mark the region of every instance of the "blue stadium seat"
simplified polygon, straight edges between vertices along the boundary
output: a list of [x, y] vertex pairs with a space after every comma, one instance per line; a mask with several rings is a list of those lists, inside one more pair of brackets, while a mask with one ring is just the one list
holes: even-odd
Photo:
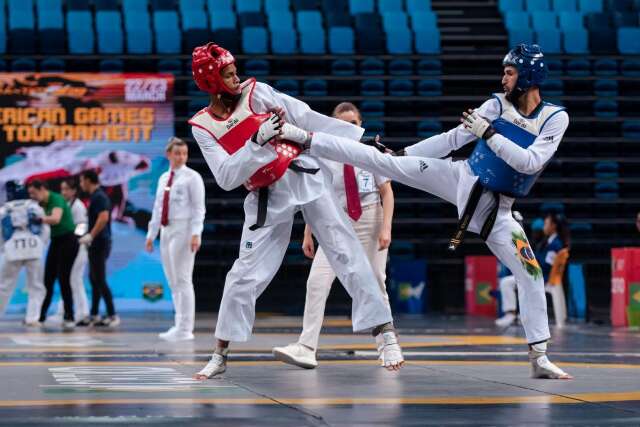
[[215, 11], [209, 10], [210, 16], [210, 20], [211, 30], [214, 31], [224, 29], [235, 29], [237, 26], [237, 22], [236, 15], [233, 11], [229, 10], [225, 10]]
[[384, 82], [381, 80], [362, 80], [360, 87], [360, 94], [363, 96], [384, 96], [385, 94]]
[[271, 48], [272, 53], [277, 54], [293, 54], [297, 53], [297, 39], [295, 30], [292, 28], [281, 27], [283, 28], [272, 29], [270, 32]]
[[331, 74], [337, 76], [354, 76], [356, 71], [356, 66], [354, 61], [350, 59], [337, 59], [332, 62], [331, 67]]
[[535, 31], [544, 31], [557, 28], [557, 16], [555, 12], [547, 11], [535, 11], [531, 13], [532, 27]]
[[354, 33], [352, 27], [329, 27], [329, 52], [332, 54], [354, 54]]
[[266, 27], [266, 22], [265, 15], [261, 13], [257, 12], [242, 12], [244, 13], [239, 13], [239, 17], [238, 21], [241, 28], [250, 27]]
[[269, 61], [262, 59], [250, 59], [245, 62], [244, 67], [244, 71], [246, 75], [253, 76], [262, 76], [270, 74], [270, 65]]
[[415, 12], [424, 11], [430, 11], [431, 9], [431, 0], [406, 0], [406, 4], [407, 10], [411, 15]]
[[437, 28], [437, 16], [434, 12], [430, 11], [416, 11], [410, 13], [411, 21], [411, 27], [415, 30], [422, 29], [426, 29], [431, 30]]
[[286, 10], [281, 10], [275, 11], [274, 9], [268, 16], [267, 20], [268, 24], [268, 28], [272, 31], [275, 29], [294, 29], [293, 15], [290, 11]]
[[591, 70], [589, 61], [584, 59], [574, 59], [568, 61], [566, 65], [566, 73], [570, 76], [588, 76], [591, 74]]
[[517, 30], [529, 28], [530, 26], [530, 16], [527, 12], [513, 11], [505, 14], [505, 27], [509, 30], [513, 29]]
[[499, 11], [503, 14], [513, 11], [521, 11], [525, 10], [524, 5], [524, 0], [498, 0], [498, 7]]
[[29, 72], [36, 71], [36, 64], [34, 60], [27, 58], [19, 58], [11, 62], [11, 70], [14, 72]]
[[584, 29], [583, 18], [580, 13], [563, 11], [558, 14], [559, 18], [559, 25], [562, 30]]
[[175, 1], [173, 0], [151, 0], [151, 8], [155, 11], [163, 10], [170, 11], [175, 10]]
[[374, 136], [376, 135], [385, 136], [385, 125], [383, 121], [377, 120], [369, 120], [363, 124], [365, 129], [364, 136]]
[[[34, 26], [35, 19], [34, 15], [33, 4], [31, 0], [27, 1], [23, 0], [8, 0], [8, 25], [9, 30], [18, 29], [34, 29], [35, 25]], [[1, 6], [5, 6], [3, 2]]]
[[249, 12], [261, 12], [261, 0], [236, 0], [236, 7], [238, 14]]
[[424, 79], [419, 81], [418, 86], [418, 95], [423, 96], [442, 96], [442, 83], [440, 80], [432, 79]]
[[635, 121], [625, 120], [622, 124], [622, 134], [624, 138], [633, 139], [640, 139], [640, 121]]
[[158, 72], [162, 73], [166, 73], [176, 75], [176, 76], [182, 74], [182, 65], [179, 59], [163, 59], [158, 61], [157, 68]]
[[551, 2], [552, 10], [557, 12], [566, 11], [578, 11], [578, 4], [577, 0], [552, 0]]
[[131, 12], [148, 12], [148, 0], [122, 0], [122, 10], [125, 15]]
[[413, 84], [411, 80], [403, 79], [394, 79], [389, 82], [389, 95], [394, 96], [402, 96], [400, 97], [413, 96], [414, 94], [414, 88]]
[[581, 13], [585, 14], [595, 12], [603, 12], [603, 0], [578, 0], [578, 9]]
[[640, 60], [630, 59], [626, 59], [622, 61], [621, 67], [622, 75], [632, 77], [640, 77]]
[[274, 12], [289, 11], [290, 9], [290, 0], [265, 0], [265, 12], [269, 15]]
[[94, 3], [96, 11], [101, 11], [112, 10], [116, 11], [119, 10], [119, 4], [118, 0], [94, 0]]
[[152, 34], [150, 21], [150, 17], [147, 11], [141, 11], [133, 10], [125, 13], [124, 16], [126, 36], [127, 52], [131, 54], [148, 54], [152, 52]]
[[268, 53], [268, 36], [266, 28], [262, 27], [246, 27], [242, 29], [242, 49], [244, 53], [253, 54], [264, 54]]
[[413, 62], [408, 59], [394, 59], [389, 62], [389, 74], [394, 76], [409, 75], [413, 74]]
[[618, 104], [616, 101], [607, 99], [601, 99], [593, 102], [593, 110], [595, 117], [608, 118], [616, 117], [618, 114]]
[[327, 21], [327, 26], [332, 27], [337, 26], [341, 27], [343, 26], [347, 26], [351, 27], [353, 25], [352, 22], [351, 16], [346, 13], [340, 12], [330, 11], [325, 13], [326, 23]]
[[546, 58], [546, 63], [548, 70], [548, 74], [551, 76], [557, 75], [561, 75], [563, 72], [563, 64], [561, 60], [552, 58]]
[[415, 49], [417, 53], [422, 54], [435, 54], [440, 53], [440, 34], [437, 29], [427, 30], [425, 29], [415, 30]]
[[178, 8], [182, 16], [186, 12], [196, 11], [202, 14], [205, 10], [205, 0], [178, 0]]
[[438, 134], [442, 133], [442, 126], [440, 122], [435, 120], [423, 120], [418, 122], [417, 127], [417, 136], [421, 138], [428, 138]]
[[399, 11], [404, 10], [403, 0], [377, 0], [377, 8], [380, 14], [386, 12], [395, 11]]
[[438, 75], [442, 74], [442, 66], [440, 61], [436, 59], [423, 59], [418, 62], [417, 69], [418, 75]]
[[123, 53], [123, 44], [122, 21], [121, 16], [119, 11], [107, 10], [101, 10], [96, 12], [96, 25], [98, 52], [102, 54], [119, 54]]
[[618, 51], [622, 54], [633, 54], [635, 55], [640, 54], [640, 28], [623, 27], [618, 29]]
[[277, 90], [288, 95], [296, 97], [300, 94], [298, 81], [294, 80], [287, 79], [283, 80], [278, 80], [274, 83], [273, 87]]
[[368, 13], [360, 13], [355, 16], [355, 28], [357, 40], [357, 52], [364, 54], [382, 54], [385, 50], [385, 43], [380, 16], [378, 14]]
[[583, 54], [589, 52], [588, 43], [588, 33], [585, 29], [581, 28], [574, 28], [576, 29], [564, 30], [563, 33], [563, 49], [565, 53], [570, 54]]
[[542, 92], [543, 97], [549, 96], [555, 97], [564, 95], [564, 85], [562, 80], [554, 79], [548, 79], [542, 83], [540, 88]]
[[42, 72], [64, 72], [66, 69], [66, 64], [64, 60], [56, 58], [45, 58], [40, 64], [40, 68]]
[[306, 54], [326, 54], [325, 35], [325, 31], [322, 29], [314, 29], [312, 30], [303, 30], [299, 31], [299, 35], [300, 49], [301, 53]]
[[61, 30], [64, 29], [64, 17], [61, 0], [37, 0], [36, 4], [36, 8], [38, 19], [38, 29], [57, 29]]
[[69, 49], [69, 53], [74, 54], [89, 54], [94, 53], [94, 34], [93, 32], [94, 26], [91, 12], [87, 11], [80, 11], [72, 10], [67, 13], [67, 36]]
[[233, 11], [234, 0], [207, 0], [207, 9], [210, 14], [215, 12], [226, 11]]
[[66, 40], [65, 33], [63, 29], [44, 29], [39, 32], [39, 44], [41, 53], [50, 54], [63, 54], [67, 53]]
[[533, 43], [534, 38], [534, 34], [532, 30], [528, 28], [523, 28], [519, 29], [511, 29], [508, 31], [509, 43], [510, 46], [514, 46], [521, 43]]
[[0, 8], [0, 54], [2, 54], [6, 52], [7, 46], [6, 19], [4, 8]]
[[385, 107], [385, 103], [383, 101], [369, 100], [363, 100], [360, 105], [360, 110], [363, 117], [379, 117], [384, 116]]
[[374, 13], [374, 0], [349, 0], [349, 14], [354, 15], [360, 13]]
[[598, 76], [612, 76], [618, 74], [618, 65], [616, 60], [608, 58], [602, 58], [594, 61], [593, 68], [594, 74]]
[[382, 19], [382, 25], [384, 30], [389, 33], [397, 29], [401, 29], [408, 28], [408, 18], [407, 14], [403, 11], [392, 11], [390, 12], [385, 12], [381, 13]]
[[116, 59], [106, 59], [100, 61], [99, 66], [99, 71], [107, 73], [122, 73], [124, 70], [124, 64], [122, 60]]
[[536, 32], [536, 40], [537, 44], [541, 46], [542, 50], [547, 54], [555, 54], [562, 53], [562, 35], [561, 31], [557, 29], [552, 29], [551, 28]]
[[618, 82], [615, 80], [604, 79], [600, 80], [596, 80], [594, 83], [594, 92], [596, 96], [605, 97], [611, 97], [618, 96]]
[[383, 75], [385, 71], [384, 62], [376, 58], [367, 58], [361, 62], [360, 67], [360, 73], [364, 75]]
[[596, 54], [611, 54], [616, 52], [616, 46], [610, 42], [617, 39], [617, 30], [604, 28], [600, 28], [589, 32], [589, 48], [591, 53]]
[[525, 0], [526, 6], [526, 10], [531, 11], [537, 11], [550, 10], [550, 1], [548, 0]]
[[304, 95], [309, 96], [327, 96], [328, 85], [326, 80], [311, 79], [304, 81], [303, 86], [303, 91]]
[[153, 12], [153, 21], [154, 27], [156, 52], [163, 54], [176, 54], [182, 52], [182, 42], [178, 16], [176, 11], [169, 11], [161, 10]]
[[207, 17], [204, 10], [200, 11], [194, 10], [185, 10], [181, 12], [182, 20], [182, 29], [185, 31], [196, 29], [208, 29]]
[[318, 11], [310, 11], [306, 10], [297, 12], [297, 26], [299, 30], [310, 30], [321, 29], [323, 28], [322, 17], [321, 13]]
[[407, 28], [397, 28], [393, 30], [386, 33], [386, 40], [387, 52], [392, 55], [399, 54], [409, 54], [413, 53], [413, 41], [412, 32]]

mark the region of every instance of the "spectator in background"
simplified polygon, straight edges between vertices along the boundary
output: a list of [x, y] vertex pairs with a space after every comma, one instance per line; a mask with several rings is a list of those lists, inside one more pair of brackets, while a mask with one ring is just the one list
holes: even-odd
[[545, 217], [543, 230], [545, 239], [539, 249], [537, 247], [536, 259], [538, 259], [541, 267], [545, 284], [548, 282], [550, 272], [558, 252], [562, 249], [570, 246], [570, 240], [569, 227], [566, 218], [563, 214], [551, 213]]
[[163, 268], [170, 288], [175, 311], [174, 326], [165, 332], [159, 334], [159, 338], [169, 341], [182, 341], [195, 339], [193, 333], [195, 318], [195, 296], [192, 278], [195, 258], [201, 244], [201, 236], [205, 214], [205, 188], [203, 180], [199, 173], [186, 166], [188, 155], [188, 146], [182, 139], [172, 137], [166, 148], [166, 154], [170, 163], [170, 170], [160, 175], [151, 219], [149, 223], [145, 248], [150, 253], [153, 249], [153, 242], [160, 231], [160, 248]]
[[[90, 279], [92, 286], [92, 298], [91, 317], [80, 322], [81, 325], [115, 327], [120, 324], [120, 320], [115, 311], [112, 295], [106, 280], [106, 262], [111, 250], [111, 202], [100, 186], [97, 173], [93, 170], [81, 172], [80, 179], [80, 186], [82, 190], [90, 195], [88, 211], [88, 226], [89, 232], [79, 239], [80, 243], [88, 246], [88, 254], [90, 274]], [[100, 298], [104, 298], [108, 315], [100, 319], [99, 314]]]
[[[74, 304], [74, 318], [78, 326], [84, 326], [79, 322], [89, 316], [89, 309], [86, 291], [84, 285], [84, 274], [88, 259], [87, 250], [86, 245], [80, 245], [77, 255], [72, 267], [70, 280]], [[61, 182], [60, 189], [62, 195], [70, 207], [73, 219], [76, 226], [76, 235], [80, 231], [84, 234], [87, 228], [87, 209], [83, 202], [78, 198], [78, 181], [74, 178], [69, 178]], [[58, 313], [62, 318], [63, 309], [63, 305], [60, 301], [58, 308]]]
[[78, 241], [74, 233], [75, 225], [70, 207], [64, 199], [61, 194], [51, 191], [47, 187], [42, 181], [34, 180], [28, 184], [28, 192], [30, 197], [41, 204], [45, 212], [42, 222], [49, 225], [51, 230], [51, 240], [45, 264], [44, 282], [46, 293], [41, 309], [39, 321], [44, 324], [53, 295], [53, 288], [55, 281], [59, 280], [64, 307], [63, 329], [71, 330], [75, 327], [72, 292], [70, 283], [71, 271], [78, 252]]

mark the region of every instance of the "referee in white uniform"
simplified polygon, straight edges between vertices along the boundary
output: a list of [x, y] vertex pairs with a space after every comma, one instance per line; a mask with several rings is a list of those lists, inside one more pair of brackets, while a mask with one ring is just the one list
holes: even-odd
[[[388, 251], [391, 240], [391, 230], [394, 207], [394, 196], [389, 179], [349, 165], [327, 160], [322, 161], [331, 169], [333, 187], [340, 206], [344, 208], [371, 264], [385, 302], [389, 305], [389, 299], [386, 290], [386, 266]], [[297, 343], [290, 344], [285, 347], [274, 347], [274, 356], [282, 361], [306, 368], [314, 368], [318, 364], [315, 356], [324, 316], [325, 306], [332, 284], [336, 277], [322, 248], [315, 252], [311, 228], [307, 225], [304, 232], [303, 249], [306, 256], [313, 259], [308, 279], [302, 332]], [[335, 107], [332, 116], [359, 126], [362, 122], [359, 110], [353, 103], [343, 102]]]
[[148, 226], [146, 249], [150, 253], [153, 249], [153, 243], [160, 230], [160, 245], [163, 268], [170, 287], [175, 311], [175, 325], [166, 332], [159, 334], [160, 338], [169, 341], [181, 341], [194, 339], [195, 299], [192, 278], [195, 256], [200, 247], [205, 213], [205, 191], [203, 179], [197, 172], [186, 166], [188, 155], [188, 146], [182, 139], [172, 137], [165, 149], [171, 168], [159, 178], [152, 216]]

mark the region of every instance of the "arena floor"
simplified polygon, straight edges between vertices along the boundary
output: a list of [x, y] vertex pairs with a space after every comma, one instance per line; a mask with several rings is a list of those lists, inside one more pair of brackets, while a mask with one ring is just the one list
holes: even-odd
[[53, 325], [47, 332], [25, 330], [14, 316], [0, 320], [0, 425], [170, 425], [271, 426], [471, 425], [640, 425], [640, 332], [589, 325], [572, 325], [554, 333], [551, 358], [576, 377], [571, 381], [530, 380], [526, 351], [520, 328], [511, 328], [501, 335], [488, 319], [453, 317], [402, 318], [397, 320], [407, 363], [400, 373], [389, 373], [376, 365], [373, 341], [369, 336], [349, 334], [349, 319], [332, 317], [325, 322], [327, 333], [321, 338], [320, 365], [316, 370], [303, 370], [274, 361], [270, 353], [271, 347], [294, 341], [302, 319], [267, 316], [258, 319], [254, 340], [235, 347], [225, 377], [204, 382], [193, 381], [190, 376], [204, 365], [211, 350], [213, 317], [200, 315], [195, 342], [172, 344], [159, 341], [155, 335], [171, 325], [168, 315], [123, 316], [124, 317], [120, 330], [112, 332], [86, 331], [64, 334]]

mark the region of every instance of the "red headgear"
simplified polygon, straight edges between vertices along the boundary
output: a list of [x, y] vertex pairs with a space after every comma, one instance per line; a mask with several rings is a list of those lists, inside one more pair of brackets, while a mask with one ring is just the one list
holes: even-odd
[[213, 94], [218, 94], [222, 92], [228, 93], [236, 96], [239, 91], [234, 92], [223, 83], [220, 73], [223, 68], [235, 62], [235, 59], [231, 53], [225, 49], [211, 42], [208, 44], [194, 48], [192, 55], [192, 72], [194, 81], [200, 90]]

